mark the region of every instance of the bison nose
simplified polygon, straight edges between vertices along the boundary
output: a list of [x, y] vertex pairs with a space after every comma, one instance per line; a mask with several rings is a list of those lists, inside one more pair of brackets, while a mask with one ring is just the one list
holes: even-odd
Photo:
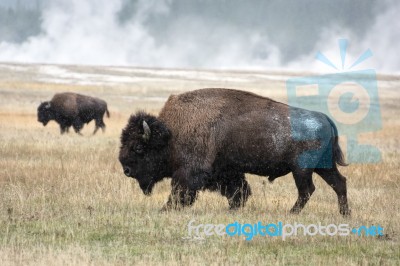
[[131, 169], [129, 167], [125, 166], [124, 169], [124, 174], [129, 177], [131, 173]]

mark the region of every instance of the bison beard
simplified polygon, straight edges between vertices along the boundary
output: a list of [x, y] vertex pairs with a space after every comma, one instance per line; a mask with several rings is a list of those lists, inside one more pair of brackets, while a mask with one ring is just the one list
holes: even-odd
[[[314, 172], [321, 176], [333, 189], [338, 196], [339, 208], [341, 215], [350, 215], [347, 202], [346, 178], [339, 173], [337, 165], [345, 165], [338, 142], [337, 129], [333, 122], [324, 114], [293, 107], [247, 92], [224, 89], [204, 89], [170, 96], [158, 117], [142, 112], [132, 115], [122, 132], [119, 159], [126, 175], [135, 178], [146, 195], [150, 194], [154, 185], [165, 177], [171, 177], [172, 190], [168, 200], [163, 209], [177, 208], [193, 204], [199, 190], [218, 191], [227, 198], [231, 209], [244, 206], [252, 191], [245, 178], [245, 172], [269, 177], [270, 182], [281, 176], [292, 173], [298, 190], [298, 198], [290, 212], [300, 213], [315, 189], [312, 178]], [[301, 163], [305, 156], [307, 165]]]

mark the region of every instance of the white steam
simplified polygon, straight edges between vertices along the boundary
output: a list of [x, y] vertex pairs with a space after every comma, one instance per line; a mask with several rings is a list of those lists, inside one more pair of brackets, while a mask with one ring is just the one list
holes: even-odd
[[148, 28], [146, 21], [151, 16], [162, 16], [171, 12], [171, 1], [166, 0], [160, 1], [139, 0], [134, 14], [128, 22], [122, 23], [117, 19], [124, 0], [86, 0], [58, 0], [51, 3], [44, 11], [40, 34], [29, 38], [21, 43], [0, 43], [0, 61], [46, 63], [99, 65], [124, 65], [153, 67], [255, 69], [292, 68], [296, 69], [320, 71], [331, 70], [313, 58], [316, 52], [321, 51], [340, 66], [340, 57], [337, 42], [338, 38], [346, 38], [350, 41], [345, 65], [350, 64], [363, 52], [368, 48], [372, 50], [374, 56], [361, 65], [360, 68], [374, 68], [379, 72], [400, 72], [400, 55], [397, 51], [400, 43], [400, 21], [397, 17], [400, 12], [400, 3], [393, 1], [390, 7], [377, 17], [372, 26], [361, 39], [354, 37], [350, 31], [334, 25], [321, 31], [319, 41], [315, 43], [315, 50], [303, 55], [288, 63], [282, 60], [282, 51], [270, 41], [267, 35], [251, 28], [239, 31], [228, 23], [214, 25], [198, 17], [182, 16], [172, 21], [172, 36], [161, 38]]

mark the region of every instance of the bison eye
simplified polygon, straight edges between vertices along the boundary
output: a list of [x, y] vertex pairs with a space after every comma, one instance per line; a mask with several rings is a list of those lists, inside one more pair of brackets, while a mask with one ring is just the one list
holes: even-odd
[[143, 154], [144, 152], [144, 146], [141, 144], [137, 144], [137, 145], [133, 147], [133, 151], [137, 154]]

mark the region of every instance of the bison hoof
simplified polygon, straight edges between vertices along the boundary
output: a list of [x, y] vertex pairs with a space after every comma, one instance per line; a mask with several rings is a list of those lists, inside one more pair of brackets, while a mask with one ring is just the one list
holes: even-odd
[[168, 204], [166, 204], [158, 211], [161, 213], [165, 213], [175, 209], [172, 205]]
[[298, 215], [301, 211], [301, 209], [297, 208], [293, 208], [290, 210], [290, 214], [293, 214]]
[[349, 209], [342, 209], [341, 208], [340, 213], [343, 217], [350, 217], [351, 215], [351, 210]]
[[229, 209], [232, 210], [237, 210], [245, 207], [245, 205], [246, 204], [242, 203], [238, 202], [240, 203], [232, 203], [229, 205]]
[[175, 204], [174, 205], [170, 204], [165, 204], [160, 210], [159, 212], [164, 213], [164, 212], [168, 212], [174, 210], [178, 210], [182, 209], [182, 206]]
[[170, 209], [171, 208], [166, 205], [165, 205], [158, 211], [161, 213], [168, 212]]

